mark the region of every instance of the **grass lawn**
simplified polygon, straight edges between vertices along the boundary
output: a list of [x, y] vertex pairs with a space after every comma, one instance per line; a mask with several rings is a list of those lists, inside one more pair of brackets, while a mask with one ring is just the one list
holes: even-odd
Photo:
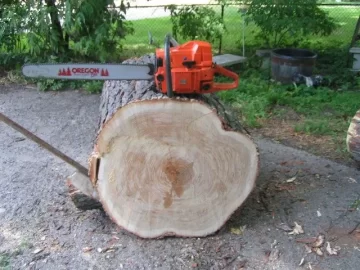
[[[148, 31], [150, 31], [160, 46], [163, 46], [163, 42], [165, 34], [171, 31], [172, 25], [169, 17], [165, 17], [163, 18], [158, 18], [138, 20], [132, 21], [135, 31], [134, 35], [128, 36], [125, 42], [125, 47], [129, 55], [134, 55], [145, 52], [154, 52], [154, 46], [149, 46]], [[334, 46], [333, 44], [347, 45], [350, 41], [358, 18], [360, 14], [360, 6], [356, 7], [339, 6], [325, 7], [321, 7], [328, 12], [329, 12], [330, 16], [336, 19], [340, 26], [330, 37], [312, 37], [310, 43], [316, 43], [320, 42], [326, 45]], [[225, 23], [228, 32], [223, 38], [223, 49], [222, 53], [232, 52], [233, 53], [241, 53], [243, 29], [245, 32], [245, 46], [251, 46], [256, 44], [253, 32], [257, 30], [257, 27], [253, 24], [246, 25], [244, 29], [242, 20], [237, 7], [225, 7]], [[214, 8], [220, 15], [220, 7], [215, 6]], [[213, 46], [217, 53], [218, 44], [214, 44]], [[183, 42], [185, 41], [179, 38], [179, 42]]]
[[[330, 37], [319, 37], [315, 36], [306, 44], [318, 53], [318, 61], [315, 73], [324, 75], [328, 79], [329, 85], [318, 88], [309, 88], [305, 86], [281, 85], [270, 82], [269, 75], [252, 67], [252, 57], [250, 48], [257, 48], [253, 32], [257, 27], [251, 24], [245, 27], [245, 33], [246, 51], [250, 61], [239, 72], [241, 80], [238, 90], [222, 92], [218, 94], [224, 101], [232, 105], [238, 111], [238, 115], [243, 124], [254, 133], [272, 138], [336, 160], [349, 160], [349, 156], [346, 150], [346, 134], [351, 119], [360, 107], [359, 102], [360, 98], [359, 83], [356, 77], [346, 69], [347, 46], [351, 40], [360, 11], [360, 7], [323, 7], [341, 25]], [[171, 25], [170, 18], [155, 18], [151, 19], [133, 21], [136, 34], [127, 37], [126, 44], [127, 51], [132, 55], [155, 51], [153, 46], [148, 46], [148, 31], [151, 31], [159, 46], [163, 46], [163, 39], [166, 33], [171, 32]], [[225, 12], [225, 21], [228, 32], [223, 39], [223, 53], [242, 53], [240, 40], [242, 36], [243, 27], [242, 20], [236, 7], [226, 7]], [[214, 53], [217, 53], [218, 44], [214, 44]], [[178, 42], [185, 42], [181, 38]]]

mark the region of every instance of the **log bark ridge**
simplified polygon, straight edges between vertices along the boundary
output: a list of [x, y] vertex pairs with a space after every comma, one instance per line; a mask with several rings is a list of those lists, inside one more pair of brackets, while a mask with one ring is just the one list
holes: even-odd
[[349, 126], [346, 140], [347, 148], [348, 151], [356, 162], [360, 165], [360, 110], [358, 110], [352, 120]]
[[[236, 209], [242, 205], [253, 189], [259, 170], [258, 151], [250, 136], [233, 115], [219, 100], [214, 94], [206, 95], [179, 96], [171, 99], [157, 91], [153, 81], [106, 81], [103, 88], [100, 105], [99, 127], [93, 153], [89, 159], [89, 172], [91, 181], [98, 192], [99, 199], [105, 211], [117, 225], [143, 238], [154, 238], [166, 236], [180, 236], [199, 237], [209, 235], [220, 229]], [[154, 55], [146, 55], [136, 59], [129, 59], [123, 63], [154, 63]]]

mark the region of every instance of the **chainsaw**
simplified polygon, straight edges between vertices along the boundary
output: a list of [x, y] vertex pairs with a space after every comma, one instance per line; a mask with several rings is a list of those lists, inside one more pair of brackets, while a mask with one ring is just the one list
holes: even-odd
[[[238, 88], [239, 79], [237, 74], [220, 66], [213, 62], [211, 44], [204, 41], [190, 41], [180, 45], [168, 34], [165, 37], [164, 49], [157, 48], [155, 52], [155, 59], [154, 63], [144, 64], [94, 64], [90, 63], [84, 64], [77, 64], [73, 63], [65, 64], [25, 64], [22, 68], [22, 72], [26, 77], [39, 78], [46, 78], [76, 80], [154, 80], [157, 90], [170, 97], [176, 94], [203, 94]], [[215, 75], [218, 74], [234, 80], [230, 83], [219, 83], [215, 82]]]

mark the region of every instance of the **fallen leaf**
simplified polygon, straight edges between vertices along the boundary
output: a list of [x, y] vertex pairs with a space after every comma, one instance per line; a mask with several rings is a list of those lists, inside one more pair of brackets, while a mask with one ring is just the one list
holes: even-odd
[[244, 234], [243, 233], [246, 227], [246, 225], [243, 226], [239, 226], [241, 227], [235, 228], [235, 227], [230, 229], [231, 233], [238, 235]]
[[288, 232], [292, 231], [292, 229], [288, 224], [284, 223], [280, 223], [280, 224], [275, 225], [275, 227], [284, 231]]
[[38, 248], [34, 250], [33, 253], [36, 254], [37, 254], [43, 251], [43, 249], [42, 248]]
[[322, 256], [323, 256], [323, 253], [321, 249], [317, 247], [315, 248], [313, 248], [313, 250], [317, 255]]
[[326, 251], [327, 251], [329, 255], [338, 255], [338, 251], [340, 250], [340, 247], [331, 248], [330, 243], [328, 242], [326, 242]]
[[299, 264], [299, 266], [302, 266], [303, 264], [305, 259], [303, 258], [302, 258]]
[[357, 182], [354, 178], [350, 177], [349, 178], [349, 183], [357, 183]]
[[325, 236], [323, 235], [319, 235], [316, 240], [312, 245], [312, 247], [317, 248], [322, 246], [324, 242]]
[[296, 235], [304, 233], [302, 226], [301, 226], [296, 222], [294, 222], [295, 226], [293, 229], [294, 230], [288, 233], [290, 234]]
[[285, 181], [288, 183], [291, 183], [295, 181], [296, 180], [296, 176], [291, 178]]

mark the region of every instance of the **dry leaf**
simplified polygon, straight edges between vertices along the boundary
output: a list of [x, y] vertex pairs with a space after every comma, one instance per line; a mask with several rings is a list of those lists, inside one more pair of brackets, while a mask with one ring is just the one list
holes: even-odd
[[327, 251], [329, 255], [338, 255], [338, 251], [340, 250], [340, 247], [331, 248], [330, 243], [328, 242], [326, 242], [326, 251]]
[[321, 249], [319, 248], [313, 248], [313, 250], [317, 255], [322, 256], [323, 256], [323, 253]]
[[282, 230], [288, 232], [292, 231], [292, 227], [291, 229], [290, 226], [288, 224], [284, 223], [281, 223], [274, 226], [277, 226], [275, 227]]
[[296, 222], [294, 222], [295, 226], [296, 227], [294, 227], [292, 232], [289, 232], [289, 234], [291, 234], [296, 235], [304, 233], [302, 226], [301, 226]]
[[243, 233], [246, 227], [246, 225], [242, 226], [241, 226], [237, 228], [232, 228], [230, 229], [231, 233], [238, 235], [244, 234]]
[[349, 179], [349, 183], [357, 183], [357, 182], [354, 178], [350, 177], [347, 179]]
[[295, 181], [296, 180], [296, 176], [291, 178], [285, 181], [288, 183], [291, 183]]
[[312, 248], [313, 247], [317, 248], [322, 246], [324, 242], [325, 237], [324, 235], [320, 235], [316, 238], [318, 239], [312, 244]]

